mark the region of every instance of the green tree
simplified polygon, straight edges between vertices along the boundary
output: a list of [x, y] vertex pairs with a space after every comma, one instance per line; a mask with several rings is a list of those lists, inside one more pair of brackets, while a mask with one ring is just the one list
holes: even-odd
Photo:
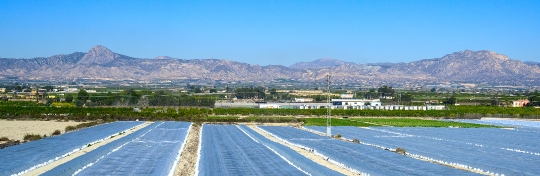
[[494, 99], [492, 100], [491, 101], [491, 105], [494, 106], [499, 106], [499, 100], [498, 99]]
[[392, 87], [389, 87], [385, 85], [384, 85], [379, 88], [378, 87], [378, 92], [381, 93], [382, 98], [388, 97], [392, 97], [394, 95], [395, 91]]
[[77, 99], [74, 101], [74, 104], [78, 107], [82, 107], [83, 106], [85, 102], [81, 100]]
[[82, 89], [78, 92], [77, 99], [78, 100], [85, 102], [89, 99], [89, 95], [86, 90]]
[[121, 99], [124, 101], [127, 101], [128, 106], [129, 105], [133, 105], [138, 103], [140, 96], [134, 89], [129, 89], [125, 90], [121, 93], [125, 95], [125, 98]]
[[378, 97], [378, 92], [377, 94], [376, 89], [369, 89], [369, 90], [365, 95], [364, 93], [364, 98], [369, 99], [373, 99]]
[[194, 91], [196, 93], [202, 93], [202, 92], [201, 88], [197, 87], [196, 87]]
[[409, 104], [411, 103], [413, 99], [413, 95], [410, 93], [408, 92], [404, 94], [397, 95], [395, 99], [394, 97], [394, 101], [399, 101], [405, 103], [409, 103]]
[[47, 92], [53, 92], [51, 91], [55, 88], [52, 86], [45, 86], [41, 88], [46, 89]]
[[67, 103], [73, 102], [74, 98], [72, 94], [66, 94], [65, 98], [65, 102], [69, 102]]
[[273, 97], [274, 96], [277, 94], [277, 90], [275, 88], [271, 88], [273, 89], [270, 89], [270, 93]]
[[456, 99], [452, 94], [452, 97], [450, 97], [444, 100], [443, 103], [443, 104], [450, 105], [454, 105], [456, 103]]
[[535, 92], [530, 94], [528, 99], [529, 101], [528, 105], [526, 106], [540, 106], [540, 94], [537, 89]]
[[247, 88], [237, 88], [235, 92], [235, 96], [240, 99], [251, 99], [256, 98], [261, 99], [265, 99], [266, 95], [265, 93], [265, 89], [261, 87], [257, 87], [253, 88], [254, 87], [251, 87]]

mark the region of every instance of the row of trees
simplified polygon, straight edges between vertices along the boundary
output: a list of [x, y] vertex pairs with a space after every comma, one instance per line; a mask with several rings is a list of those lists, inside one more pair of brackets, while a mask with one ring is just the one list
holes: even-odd
[[529, 104], [528, 102], [527, 106], [540, 106], [540, 94], [537, 89], [535, 92], [530, 95], [528, 99], [529, 100]]
[[75, 99], [72, 94], [67, 94], [65, 100], [67, 102], [73, 102], [77, 107], [86, 106], [139, 106], [137, 105], [146, 106], [196, 106], [213, 107], [215, 103], [214, 99], [207, 97], [200, 97], [190, 96], [185, 94], [177, 96], [174, 96], [163, 91], [157, 91], [156, 93], [146, 92], [138, 92], [133, 89], [128, 89], [123, 91], [118, 94], [114, 94], [110, 92], [103, 94], [90, 94], [84, 90], [80, 90]]
[[210, 98], [211, 97], [198, 97], [185, 95], [175, 96], [169, 95], [162, 91], [159, 91], [154, 94], [146, 97], [148, 100], [148, 105], [153, 106], [196, 106], [213, 107], [215, 103], [215, 100]]
[[[51, 119], [74, 120], [94, 120], [101, 119], [109, 121], [112, 120], [132, 120], [136, 119], [145, 120], [173, 120], [196, 121], [204, 121], [204, 118], [214, 115], [223, 116], [251, 115], [258, 116], [326, 116], [326, 109], [267, 109], [245, 108], [216, 108], [212, 109], [206, 108], [143, 108], [140, 112], [136, 112], [133, 108], [114, 108], [110, 107], [104, 108], [90, 107], [86, 108], [68, 107], [27, 106], [12, 106], [4, 105], [0, 107], [0, 118], [9, 119]], [[450, 106], [449, 110], [430, 110], [426, 111], [420, 110], [341, 110], [332, 110], [332, 116], [370, 116], [411, 117], [430, 117], [453, 118], [474, 118], [498, 115], [498, 117], [507, 117], [538, 118], [540, 115], [540, 109], [536, 108], [510, 108], [487, 106]]]
[[261, 87], [250, 87], [246, 88], [237, 88], [235, 91], [235, 96], [239, 99], [266, 99], [265, 88]]

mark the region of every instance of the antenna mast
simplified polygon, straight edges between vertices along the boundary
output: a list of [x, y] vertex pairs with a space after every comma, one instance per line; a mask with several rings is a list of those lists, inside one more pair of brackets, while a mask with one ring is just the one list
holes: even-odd
[[327, 91], [328, 89], [327, 96], [327, 101], [328, 105], [327, 110], [327, 129], [326, 134], [327, 136], [331, 136], [331, 107], [332, 105], [330, 99], [330, 72], [327, 76]]

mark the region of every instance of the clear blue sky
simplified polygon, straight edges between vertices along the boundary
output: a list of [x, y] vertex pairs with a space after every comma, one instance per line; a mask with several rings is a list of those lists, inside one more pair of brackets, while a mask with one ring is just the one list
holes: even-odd
[[501, 1], [491, 0], [408, 1], [404, 0], [318, 1], [287, 0], [281, 1], [251, 1], [247, 0], [233, 1], [148, 1], [92, 0], [70, 1], [57, 0], [43, 1], [1, 0], [0, 5], [0, 58], [15, 58], [47, 57], [57, 54], [69, 54], [77, 51], [86, 52], [95, 45], [102, 45], [118, 53], [139, 58], [153, 58], [159, 56], [168, 56], [184, 59], [224, 59], [263, 65], [275, 64], [288, 65], [302, 61], [306, 62], [322, 58], [330, 58], [359, 63], [386, 62], [408, 62], [424, 59], [437, 58], [453, 52], [465, 50], [488, 50], [507, 55], [512, 59], [526, 61], [540, 61], [540, 0]]

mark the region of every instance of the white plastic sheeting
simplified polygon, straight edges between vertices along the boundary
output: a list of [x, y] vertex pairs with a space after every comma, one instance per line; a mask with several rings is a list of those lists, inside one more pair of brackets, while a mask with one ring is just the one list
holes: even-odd
[[261, 144], [259, 139], [253, 138], [253, 135], [247, 135], [246, 129], [242, 130], [234, 125], [203, 125], [201, 148], [197, 170], [197, 175], [308, 175], [278, 155], [270, 148]]
[[145, 122], [114, 122], [83, 129], [76, 131], [63, 134], [59, 136], [55, 136], [35, 141], [24, 143], [20, 145], [13, 146], [0, 150], [0, 175], [20, 175], [43, 166], [67, 156], [74, 152], [86, 148], [90, 143], [91, 145], [109, 138], [122, 132], [143, 124]]
[[[408, 154], [413, 157], [454, 167], [473, 171], [477, 173], [499, 175], [540, 175], [540, 169], [537, 167], [540, 162], [540, 149], [537, 144], [540, 139], [539, 133], [534, 133], [522, 131], [493, 128], [416, 128], [377, 127], [369, 128], [345, 127], [334, 127], [334, 133], [339, 133], [348, 138], [356, 138], [363, 142], [390, 148], [394, 148], [401, 147], [406, 149]], [[325, 129], [318, 127], [306, 127], [320, 131]]]
[[328, 160], [333, 160], [339, 165], [354, 169], [363, 174], [376, 175], [475, 175], [474, 173], [443, 166], [415, 159], [395, 153], [383, 150], [370, 146], [342, 141], [322, 136], [306, 131], [289, 127], [258, 126], [262, 129], [277, 136], [286, 141], [312, 149], [314, 153], [319, 153], [324, 156], [328, 157]]

